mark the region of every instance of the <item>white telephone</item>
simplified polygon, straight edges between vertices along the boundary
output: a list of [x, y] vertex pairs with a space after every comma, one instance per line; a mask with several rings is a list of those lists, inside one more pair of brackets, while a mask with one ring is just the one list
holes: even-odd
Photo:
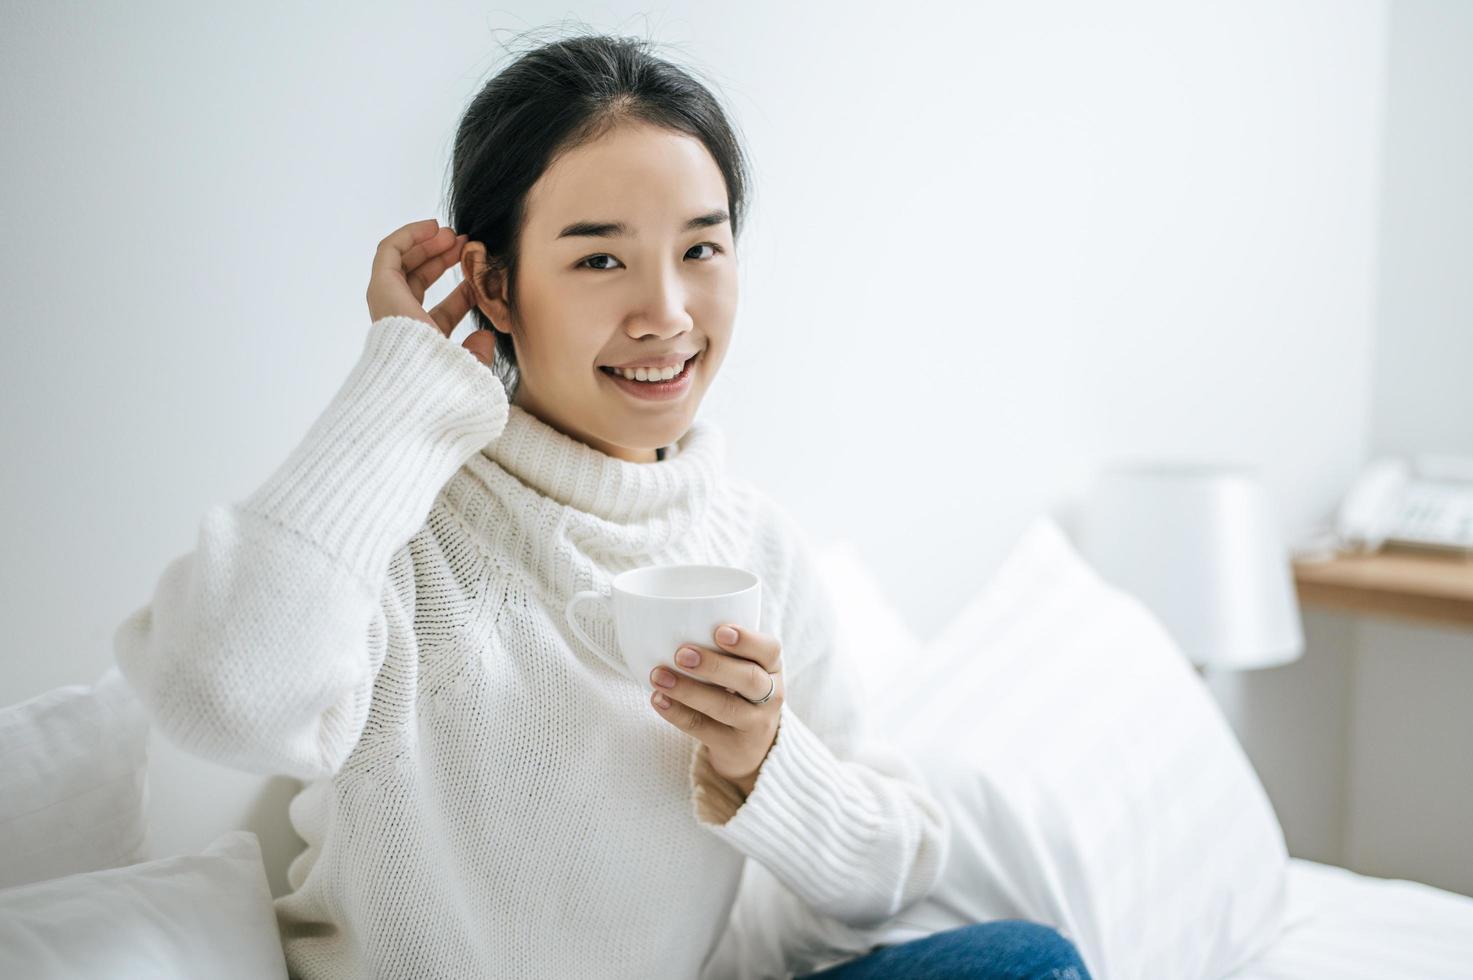
[[1340, 505], [1336, 521], [1336, 531], [1342, 548], [1351, 552], [1375, 552], [1388, 543], [1473, 557], [1473, 458], [1425, 455], [1417, 457], [1414, 465], [1398, 457], [1385, 457], [1369, 463]]

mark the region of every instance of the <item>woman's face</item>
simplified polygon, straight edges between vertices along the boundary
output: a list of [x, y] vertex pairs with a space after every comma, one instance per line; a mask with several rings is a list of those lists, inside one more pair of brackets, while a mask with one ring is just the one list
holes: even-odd
[[[481, 242], [467, 242], [462, 257], [463, 271], [478, 291], [478, 305], [500, 331], [513, 335], [520, 375], [514, 402], [558, 430], [609, 455], [635, 462], [655, 462], [655, 449], [673, 443], [687, 431], [729, 345], [738, 299], [737, 263], [722, 172], [699, 139], [642, 123], [625, 123], [594, 142], [559, 156], [528, 192], [517, 283], [521, 320], [515, 323], [506, 307], [504, 283], [496, 282], [496, 296], [482, 294], [476, 272], [484, 267], [485, 251]], [[643, 399], [603, 370], [604, 366], [643, 365], [696, 353], [683, 393], [667, 399]]]

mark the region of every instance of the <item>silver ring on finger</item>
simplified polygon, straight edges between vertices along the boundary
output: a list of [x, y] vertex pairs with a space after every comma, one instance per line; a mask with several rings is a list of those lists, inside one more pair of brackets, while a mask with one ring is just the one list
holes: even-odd
[[753, 705], [765, 704], [770, 701], [775, 691], [775, 674], [772, 672], [768, 672], [771, 686], [766, 695], [760, 699], [743, 698]]

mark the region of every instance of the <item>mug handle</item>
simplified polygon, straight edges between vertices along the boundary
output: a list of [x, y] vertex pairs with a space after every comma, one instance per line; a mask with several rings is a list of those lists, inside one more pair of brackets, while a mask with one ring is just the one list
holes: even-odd
[[580, 601], [586, 599], [596, 601], [606, 609], [610, 599], [604, 593], [594, 590], [586, 590], [575, 593], [568, 602], [565, 608], [565, 616], [569, 625], [578, 637], [607, 663], [622, 675], [626, 670], [625, 665], [602, 648], [577, 622], [575, 608]]

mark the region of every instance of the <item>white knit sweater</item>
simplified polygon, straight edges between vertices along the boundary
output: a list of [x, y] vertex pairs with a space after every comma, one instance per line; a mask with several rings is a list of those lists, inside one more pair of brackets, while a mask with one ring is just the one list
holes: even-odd
[[[373, 323], [353, 371], [287, 460], [244, 501], [207, 508], [194, 550], [166, 566], [149, 602], [116, 628], [116, 662], [164, 735], [193, 753], [245, 770], [307, 780], [288, 812], [308, 848], [289, 866], [291, 892], [275, 902], [293, 978], [689, 978], [739, 975], [732, 956], [711, 957], [730, 914], [745, 859], [759, 861], [816, 912], [855, 925], [877, 924], [930, 892], [947, 859], [948, 819], [905, 760], [869, 737], [842, 652], [834, 648], [834, 610], [804, 530], [753, 484], [724, 472], [725, 436], [709, 422], [695, 422], [666, 461], [626, 462], [569, 437], [509, 401], [500, 380], [464, 348], [415, 318], [389, 317]], [[685, 562], [741, 565], [762, 577], [760, 628], [781, 638], [787, 690], [777, 737], [749, 797], [710, 770], [702, 744], [661, 717], [648, 702], [651, 688], [617, 672], [579, 641], [562, 618], [566, 599], [636, 565]], [[612, 650], [613, 622], [584, 608], [584, 627]]]

